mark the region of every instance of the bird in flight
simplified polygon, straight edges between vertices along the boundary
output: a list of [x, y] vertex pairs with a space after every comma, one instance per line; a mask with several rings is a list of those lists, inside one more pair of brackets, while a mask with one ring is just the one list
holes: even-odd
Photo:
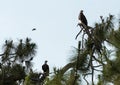
[[88, 23], [86, 18], [84, 14], [83, 15], [83, 10], [81, 10], [79, 15], [78, 18], [81, 22], [83, 24], [87, 26], [88, 26]]
[[37, 28], [33, 28], [32, 31], [35, 31], [36, 29]]

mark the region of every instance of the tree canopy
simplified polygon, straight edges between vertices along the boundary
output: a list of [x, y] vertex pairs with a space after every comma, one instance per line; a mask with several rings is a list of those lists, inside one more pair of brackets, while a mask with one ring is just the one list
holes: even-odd
[[[48, 76], [43, 73], [41, 73], [33, 71], [31, 62], [35, 56], [36, 52], [37, 45], [35, 43], [31, 42], [31, 38], [26, 38], [25, 40], [21, 39], [17, 42], [19, 43], [14, 43], [13, 40], [6, 40], [3, 46], [2, 52], [0, 55], [0, 85], [18, 85], [22, 82], [25, 85], [76, 85], [83, 85], [83, 83], [89, 85], [106, 85], [107, 83], [111, 83], [115, 85], [119, 85], [120, 79], [120, 67], [119, 69], [120, 61], [120, 38], [119, 40], [120, 34], [120, 18], [119, 20], [115, 19], [113, 15], [110, 15], [104, 19], [103, 16], [100, 16], [100, 22], [95, 24], [93, 27], [84, 25], [84, 23], [78, 23], [79, 29], [80, 27], [80, 31], [76, 36], [75, 40], [76, 38], [78, 41], [78, 47], [73, 49], [74, 51], [73, 56], [70, 56], [70, 60], [66, 65], [61, 68], [56, 68], [58, 67], [53, 68], [53, 72], [48, 73], [51, 74]], [[99, 78], [95, 79], [95, 75], [99, 76], [97, 77]], [[91, 78], [90, 82], [86, 77], [88, 76], [90, 80]], [[116, 20], [118, 23], [113, 22]]]

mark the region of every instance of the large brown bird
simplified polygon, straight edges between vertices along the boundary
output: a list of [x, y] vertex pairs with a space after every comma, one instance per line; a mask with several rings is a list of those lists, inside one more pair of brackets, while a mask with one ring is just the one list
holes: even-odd
[[88, 26], [88, 23], [86, 18], [84, 14], [83, 15], [83, 10], [81, 10], [79, 15], [78, 18], [81, 22], [83, 24], [87, 26]]
[[49, 61], [46, 60], [42, 66], [42, 69], [44, 72], [45, 73], [48, 75], [49, 75], [49, 65], [46, 63]]

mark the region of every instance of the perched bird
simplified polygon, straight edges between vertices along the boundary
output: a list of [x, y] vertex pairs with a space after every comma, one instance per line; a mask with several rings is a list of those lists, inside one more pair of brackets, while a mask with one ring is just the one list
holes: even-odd
[[36, 29], [37, 28], [33, 28], [32, 31], [35, 31]]
[[42, 66], [42, 69], [44, 72], [45, 73], [48, 75], [49, 75], [49, 65], [46, 63], [49, 61], [46, 60]]
[[6, 39], [5, 43], [7, 44], [8, 42]]
[[81, 10], [79, 15], [78, 18], [81, 22], [83, 24], [87, 26], [88, 26], [88, 23], [86, 18], [84, 14], [83, 15], [83, 10]]
[[29, 61], [33, 60], [33, 58], [32, 56], [29, 60]]
[[78, 35], [80, 34], [82, 30], [85, 31], [82, 29], [87, 27], [88, 29], [88, 23], [86, 18], [84, 14], [83, 15], [83, 10], [81, 10], [79, 14], [78, 19], [80, 22], [76, 25], [81, 27], [82, 27], [82, 28], [78, 34], [77, 34], [75, 39], [77, 39]]

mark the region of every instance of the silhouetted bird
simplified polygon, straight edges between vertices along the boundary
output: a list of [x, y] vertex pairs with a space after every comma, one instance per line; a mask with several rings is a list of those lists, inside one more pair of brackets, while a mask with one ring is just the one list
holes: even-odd
[[36, 29], [37, 28], [33, 28], [32, 31], [35, 31]]
[[81, 10], [79, 15], [78, 18], [81, 22], [82, 23], [87, 26], [88, 26], [88, 23], [86, 18], [84, 14], [83, 15], [83, 10]]
[[29, 61], [33, 60], [33, 58], [32, 56], [29, 60]]
[[7, 44], [8, 42], [6, 39], [5, 43]]
[[45, 73], [48, 75], [49, 75], [49, 65], [46, 63], [49, 61], [46, 60], [42, 66], [42, 69], [44, 72]]

